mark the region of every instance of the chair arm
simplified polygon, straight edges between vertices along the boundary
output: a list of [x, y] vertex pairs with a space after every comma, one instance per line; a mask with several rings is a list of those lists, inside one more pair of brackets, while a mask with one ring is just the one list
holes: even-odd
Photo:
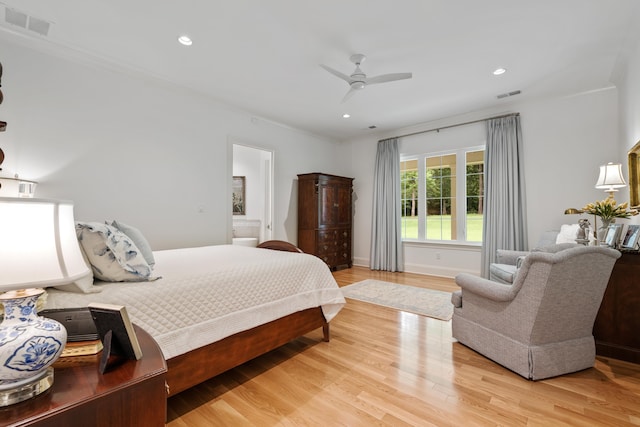
[[464, 292], [467, 291], [482, 297], [495, 301], [504, 302], [514, 300], [515, 295], [513, 286], [499, 283], [466, 273], [460, 273], [455, 278], [455, 283], [463, 289], [463, 300], [464, 298]]
[[501, 249], [496, 250], [496, 263], [503, 264], [516, 265], [518, 258], [529, 255], [531, 253], [527, 251], [520, 251]]

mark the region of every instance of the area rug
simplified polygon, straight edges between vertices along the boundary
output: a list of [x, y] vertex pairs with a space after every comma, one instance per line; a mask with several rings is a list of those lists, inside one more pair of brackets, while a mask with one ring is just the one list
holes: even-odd
[[446, 321], [451, 319], [454, 307], [451, 303], [451, 293], [421, 288], [371, 279], [367, 279], [341, 288], [344, 296], [349, 298], [426, 316]]

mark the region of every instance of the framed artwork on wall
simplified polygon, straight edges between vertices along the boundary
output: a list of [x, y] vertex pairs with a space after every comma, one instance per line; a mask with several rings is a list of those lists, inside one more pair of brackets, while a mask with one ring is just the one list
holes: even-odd
[[640, 232], [640, 225], [629, 225], [623, 239], [621, 247], [627, 249], [637, 249], [639, 240]]
[[629, 181], [630, 203], [629, 202], [630, 207], [634, 207], [640, 205], [640, 141], [628, 151], [628, 175]]
[[246, 181], [245, 176], [233, 176], [232, 189], [232, 211], [233, 215], [246, 215], [245, 196]]

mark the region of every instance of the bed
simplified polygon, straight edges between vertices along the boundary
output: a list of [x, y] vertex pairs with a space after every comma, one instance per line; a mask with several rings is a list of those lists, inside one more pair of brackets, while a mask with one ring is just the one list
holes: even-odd
[[278, 245], [272, 249], [230, 245], [212, 246], [159, 251], [153, 252], [155, 260], [154, 276], [160, 279], [138, 282], [94, 282], [91, 292], [87, 293], [48, 289], [46, 308], [86, 307], [89, 302], [98, 302], [125, 305], [132, 322], [143, 328], [156, 340], [166, 359], [168, 368], [167, 379], [169, 395], [173, 395], [280, 346], [315, 329], [323, 328], [323, 340], [329, 341], [329, 323], [345, 304], [342, 294], [328, 268], [320, 259], [308, 254], [287, 251], [286, 246]]

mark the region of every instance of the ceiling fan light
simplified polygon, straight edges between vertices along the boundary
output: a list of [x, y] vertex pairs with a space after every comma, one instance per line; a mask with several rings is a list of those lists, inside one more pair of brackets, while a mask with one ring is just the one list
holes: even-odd
[[361, 81], [356, 81], [352, 83], [351, 84], [351, 88], [355, 90], [359, 90], [364, 89], [365, 85], [365, 83]]

